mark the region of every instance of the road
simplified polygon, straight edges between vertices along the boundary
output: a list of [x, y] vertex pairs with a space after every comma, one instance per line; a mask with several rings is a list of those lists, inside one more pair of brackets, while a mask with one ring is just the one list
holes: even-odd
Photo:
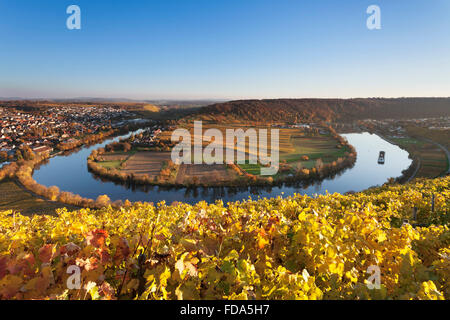
[[411, 175], [406, 181], [405, 183], [408, 183], [413, 180], [416, 176], [418, 172], [421, 167], [421, 159], [419, 158], [418, 157], [417, 162], [418, 162], [415, 170]]

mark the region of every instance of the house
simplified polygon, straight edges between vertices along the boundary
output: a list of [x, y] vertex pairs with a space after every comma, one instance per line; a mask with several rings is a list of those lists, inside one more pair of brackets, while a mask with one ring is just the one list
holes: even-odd
[[49, 153], [53, 151], [53, 148], [46, 146], [38, 146], [40, 147], [36, 147], [32, 149], [34, 153], [38, 154]]
[[310, 127], [310, 125], [306, 124], [296, 124], [292, 127], [296, 128], [300, 128], [309, 129]]

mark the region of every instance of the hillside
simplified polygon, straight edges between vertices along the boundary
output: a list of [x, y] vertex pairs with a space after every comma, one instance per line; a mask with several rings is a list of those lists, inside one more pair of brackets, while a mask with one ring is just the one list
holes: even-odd
[[[332, 194], [315, 198], [299, 195], [284, 199], [279, 198], [231, 203], [226, 207], [220, 202], [210, 205], [202, 202], [194, 206], [180, 203], [171, 205], [129, 204], [119, 210], [109, 208], [93, 211], [87, 209], [71, 212], [62, 209], [56, 217], [44, 216], [25, 217], [11, 212], [0, 212], [0, 299], [135, 299], [415, 299], [450, 299], [449, 267], [450, 239], [448, 210], [450, 206], [450, 177], [433, 180], [419, 180], [412, 184], [387, 186], [352, 195]], [[68, 290], [66, 285], [70, 275], [66, 273], [69, 266], [80, 269], [81, 289]], [[379, 289], [369, 289], [366, 282], [370, 276], [367, 271], [378, 267], [381, 275]], [[417, 221], [411, 221], [412, 207], [418, 207]], [[432, 195], [436, 196], [434, 209], [431, 204]]]
[[389, 99], [376, 98], [372, 99], [287, 99], [265, 100], [243, 100], [214, 104], [201, 109], [187, 119], [198, 119], [225, 122], [247, 121], [256, 122], [275, 122], [330, 121], [334, 120], [349, 121], [372, 118], [373, 119], [383, 119], [388, 118], [401, 119], [431, 117], [448, 116], [450, 112], [450, 98], [411, 98]]

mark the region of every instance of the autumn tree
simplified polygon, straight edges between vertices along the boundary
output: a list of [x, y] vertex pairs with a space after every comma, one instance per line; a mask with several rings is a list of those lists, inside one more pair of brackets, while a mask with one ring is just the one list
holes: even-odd
[[95, 204], [99, 207], [105, 207], [109, 205], [110, 205], [111, 201], [109, 197], [106, 195], [100, 195], [96, 200]]
[[55, 201], [57, 200], [60, 193], [60, 191], [58, 187], [54, 186], [47, 188], [47, 198], [53, 201]]
[[324, 165], [322, 159], [318, 158], [320, 159], [317, 159], [315, 163], [315, 167], [317, 171], [317, 172], [321, 172], [322, 168], [323, 170]]
[[132, 147], [130, 143], [125, 142], [124, 144], [123, 142], [123, 150], [124, 152], [128, 152], [130, 151]]
[[5, 151], [1, 151], [0, 154], [0, 161], [7, 161], [8, 159], [8, 153]]
[[20, 161], [24, 159], [21, 151], [19, 150], [17, 150], [16, 153], [16, 157], [18, 161]]

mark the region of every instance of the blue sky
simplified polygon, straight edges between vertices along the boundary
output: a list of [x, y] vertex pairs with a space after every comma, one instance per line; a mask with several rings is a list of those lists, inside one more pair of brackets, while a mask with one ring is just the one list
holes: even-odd
[[[0, 0], [0, 97], [51, 98], [85, 97], [123, 97], [141, 99], [186, 99], [209, 98], [229, 99], [250, 98], [338, 97], [353, 97], [450, 96], [450, 1], [446, 0], [304, 0], [162, 0], [156, 1], [126, 0]], [[81, 7], [82, 30], [68, 30], [66, 26], [66, 9], [71, 3]], [[382, 29], [370, 31], [366, 28], [367, 7], [373, 4], [380, 5], [382, 17]]]

